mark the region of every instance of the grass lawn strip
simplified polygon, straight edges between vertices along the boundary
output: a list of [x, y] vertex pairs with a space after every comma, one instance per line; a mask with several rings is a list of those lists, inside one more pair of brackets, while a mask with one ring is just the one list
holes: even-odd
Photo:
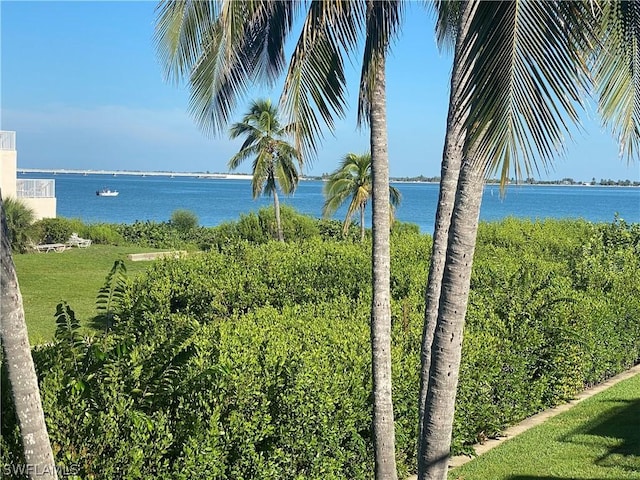
[[[452, 480], [563, 480], [640, 479], [640, 364], [602, 384], [586, 391], [573, 401], [537, 415], [504, 432], [508, 441], [501, 440], [477, 446], [475, 452], [484, 454], [470, 461], [465, 465], [451, 470], [448, 477]], [[454, 464], [459, 466], [462, 459], [455, 457]]]

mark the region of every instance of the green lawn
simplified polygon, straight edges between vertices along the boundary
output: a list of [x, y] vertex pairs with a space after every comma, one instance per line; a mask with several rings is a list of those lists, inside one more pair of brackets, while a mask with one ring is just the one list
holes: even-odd
[[96, 314], [95, 302], [98, 291], [104, 283], [106, 276], [117, 259], [124, 260], [130, 277], [148, 268], [150, 262], [133, 262], [126, 260], [127, 254], [153, 251], [153, 249], [136, 247], [119, 247], [99, 245], [93, 245], [88, 248], [76, 248], [59, 253], [31, 253], [14, 256], [31, 344], [36, 344], [50, 340], [54, 335], [56, 305], [63, 300], [67, 301], [83, 325], [88, 325]]
[[463, 466], [450, 471], [449, 480], [561, 480], [640, 479], [640, 375], [636, 375], [587, 400], [580, 403], [568, 411], [550, 419], [543, 424], [525, 432]]

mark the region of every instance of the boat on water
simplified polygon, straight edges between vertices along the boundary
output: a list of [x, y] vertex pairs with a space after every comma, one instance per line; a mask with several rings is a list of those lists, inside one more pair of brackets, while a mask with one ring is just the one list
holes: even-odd
[[104, 196], [113, 197], [118, 196], [119, 192], [115, 190], [107, 189], [109, 188], [104, 188], [104, 189], [96, 191], [96, 195], [99, 196]]

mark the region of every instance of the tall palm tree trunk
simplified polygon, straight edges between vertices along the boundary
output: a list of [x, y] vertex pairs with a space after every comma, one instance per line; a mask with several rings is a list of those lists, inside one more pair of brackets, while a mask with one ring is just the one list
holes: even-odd
[[274, 204], [274, 208], [276, 221], [277, 235], [279, 241], [284, 242], [283, 230], [282, 229], [279, 204], [279, 199], [278, 194], [276, 189], [274, 188], [273, 192]]
[[12, 259], [4, 208], [0, 198], [1, 222], [1, 236], [0, 259], [1, 263], [0, 282], [0, 334], [13, 400], [20, 429], [27, 471], [30, 478], [47, 479], [57, 479], [54, 460], [44, 417], [36, 374], [30, 347], [24, 315], [22, 299], [14, 264]]
[[365, 237], [365, 227], [364, 223], [365, 219], [365, 204], [360, 205], [360, 241], [363, 242]]
[[373, 387], [373, 421], [375, 460], [375, 476], [377, 480], [387, 479], [396, 480], [397, 476], [395, 456], [395, 439], [391, 376], [391, 321], [390, 298], [390, 227], [388, 159], [386, 115], [385, 70], [385, 60], [383, 55], [379, 55], [376, 66], [374, 90], [371, 96], [370, 112], [370, 136], [372, 167], [372, 233], [373, 237], [372, 256], [372, 274], [373, 290], [371, 328]]
[[467, 34], [471, 8], [465, 4], [463, 8], [459, 33], [456, 39], [447, 122], [447, 129], [443, 154], [439, 195], [435, 223], [429, 273], [425, 296], [425, 314], [422, 338], [418, 428], [418, 455], [419, 471], [423, 461], [428, 440], [423, 434], [424, 413], [427, 395], [433, 338], [436, 327], [444, 266], [446, 257], [447, 243], [465, 141], [465, 132], [463, 128], [468, 112], [461, 110], [461, 82], [462, 46]]
[[451, 441], [455, 402], [462, 348], [464, 326], [477, 232], [483, 185], [483, 173], [466, 162], [462, 169], [459, 179], [454, 210], [452, 214], [445, 265], [443, 275], [437, 325], [434, 336], [427, 396], [424, 414], [423, 435], [425, 439], [419, 474], [419, 480], [446, 480]]

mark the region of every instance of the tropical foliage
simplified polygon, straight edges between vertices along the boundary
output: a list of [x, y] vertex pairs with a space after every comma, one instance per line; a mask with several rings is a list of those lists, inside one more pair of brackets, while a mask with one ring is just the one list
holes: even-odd
[[186, 233], [198, 227], [198, 219], [197, 215], [193, 212], [189, 210], [182, 209], [178, 209], [171, 213], [170, 224], [182, 233]]
[[231, 170], [235, 170], [246, 159], [253, 158], [252, 171], [252, 187], [253, 197], [256, 198], [261, 194], [273, 196], [277, 227], [277, 237], [280, 241], [284, 241], [280, 217], [280, 211], [278, 189], [287, 195], [293, 193], [298, 184], [299, 176], [296, 161], [302, 168], [302, 158], [300, 152], [287, 141], [291, 127], [280, 125], [277, 108], [268, 100], [257, 100], [251, 104], [248, 111], [240, 122], [233, 124], [230, 129], [230, 138], [246, 137], [238, 153], [230, 159], [228, 165]]
[[[365, 236], [364, 215], [366, 206], [371, 196], [372, 185], [371, 176], [371, 154], [357, 155], [349, 152], [342, 160], [340, 166], [328, 178], [323, 190], [326, 198], [322, 212], [325, 217], [331, 216], [351, 197], [343, 225], [343, 232], [347, 234], [352, 218], [356, 213], [360, 213], [360, 240], [363, 241]], [[397, 188], [389, 186], [391, 210], [399, 205], [401, 196]]]
[[[36, 348], [34, 355], [57, 464], [73, 468], [82, 478], [109, 476], [121, 478], [337, 478], [371, 479], [373, 458], [370, 342], [368, 332], [372, 276], [368, 245], [316, 237], [284, 244], [271, 241], [255, 245], [238, 239], [217, 250], [183, 259], [156, 262], [144, 276], [124, 282], [124, 271], [116, 264], [100, 292], [101, 313], [111, 313], [111, 329], [86, 337], [69, 307], [62, 304], [56, 313], [57, 331], [53, 344]], [[460, 452], [479, 439], [497, 435], [504, 427], [542, 409], [573, 397], [582, 387], [599, 382], [640, 360], [640, 227], [620, 220], [598, 226], [582, 221], [530, 221], [509, 219], [480, 226], [453, 434], [453, 452]], [[418, 370], [430, 237], [410, 231], [392, 234], [391, 290], [393, 321], [392, 346], [398, 462], [401, 476], [415, 469]], [[20, 449], [9, 391], [2, 389], [2, 461], [17, 463]]]
[[[374, 191], [372, 209], [373, 227], [372, 231], [373, 289], [371, 333], [373, 345], [374, 428], [377, 432], [375, 469], [377, 478], [396, 479], [394, 444], [390, 351], [389, 246], [390, 216], [387, 198], [389, 185], [386, 114], [385, 59], [402, 19], [402, 2], [395, 0], [371, 2], [310, 2], [284, 78], [280, 103], [291, 126], [296, 148], [307, 156], [315, 156], [324, 125], [332, 128], [335, 116], [343, 116], [347, 100], [345, 89], [344, 58], [358, 47], [360, 32], [365, 35], [358, 101], [358, 124], [369, 124]], [[239, 2], [226, 0], [219, 2], [189, 2], [167, 1], [160, 3], [157, 27], [157, 44], [168, 75], [177, 79], [188, 76], [191, 89], [191, 110], [199, 124], [207, 130], [219, 131], [226, 124], [237, 101], [252, 83], [273, 84], [286, 69], [285, 46], [298, 13], [305, 11], [299, 2]]]
[[[37, 470], [42, 479], [56, 479], [54, 458], [46, 425], [36, 371], [30, 347], [22, 299], [15, 266], [13, 261], [4, 202], [0, 196], [0, 338], [2, 346], [0, 357], [2, 361], [2, 395], [12, 403], [11, 414], [17, 448], [2, 460], [3, 465], [27, 465], [33, 470]], [[23, 460], [19, 462], [7, 462], [10, 458]], [[6, 433], [3, 427], [2, 439]], [[3, 467], [3, 476], [7, 473]]]
[[[465, 320], [468, 302], [483, 183], [485, 177], [499, 170], [504, 183], [512, 169], [518, 179], [542, 167], [546, 170], [556, 154], [562, 150], [564, 138], [570, 134], [570, 123], [577, 122], [578, 112], [589, 92], [590, 79], [587, 68], [592, 62], [601, 97], [601, 112], [619, 134], [622, 148], [631, 158], [636, 148], [639, 134], [637, 100], [640, 96], [638, 70], [637, 29], [638, 5], [634, 2], [608, 2], [605, 7], [584, 2], [516, 2], [466, 2], [456, 13], [456, 52], [451, 83], [451, 94], [443, 167], [441, 200], [446, 189], [446, 201], [439, 202], [434, 245], [423, 341], [420, 405], [420, 479], [445, 479], [446, 475]], [[596, 60], [584, 62], [589, 56]]]
[[5, 212], [8, 231], [11, 247], [14, 252], [24, 253], [28, 247], [32, 237], [31, 228], [35, 220], [35, 215], [34, 211], [20, 200], [12, 197], [7, 197], [3, 202]]

